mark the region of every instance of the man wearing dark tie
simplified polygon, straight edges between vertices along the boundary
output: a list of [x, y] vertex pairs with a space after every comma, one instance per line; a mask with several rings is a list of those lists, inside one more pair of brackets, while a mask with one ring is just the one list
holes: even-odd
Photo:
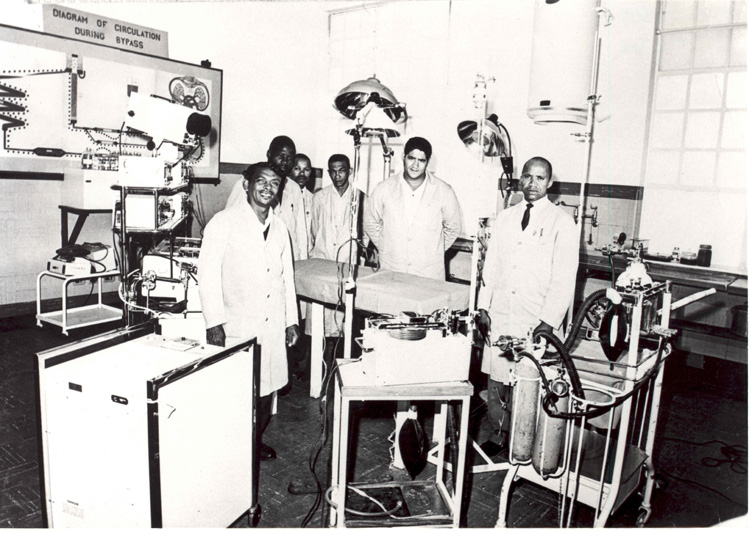
[[[547, 191], [553, 181], [551, 162], [541, 157], [533, 157], [524, 164], [520, 181], [525, 200], [501, 212], [497, 216], [492, 237], [488, 244], [483, 273], [485, 284], [480, 290], [477, 302], [477, 326], [488, 342], [494, 343], [500, 335], [523, 337], [543, 331], [563, 338], [559, 331], [566, 313], [573, 299], [579, 258], [579, 233], [572, 218], [563, 209], [549, 202]], [[485, 346], [481, 370], [489, 375], [488, 390], [488, 415], [493, 432], [489, 440], [480, 446], [490, 456], [496, 455], [506, 446], [510, 428], [510, 411], [511, 389], [509, 385], [509, 370], [515, 364], [508, 354], [503, 354], [498, 347]]]

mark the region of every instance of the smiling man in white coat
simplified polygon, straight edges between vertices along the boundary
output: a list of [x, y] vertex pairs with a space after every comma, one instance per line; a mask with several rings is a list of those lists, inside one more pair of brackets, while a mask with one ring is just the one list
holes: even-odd
[[[525, 338], [529, 334], [558, 332], [573, 298], [579, 259], [579, 233], [572, 218], [563, 209], [549, 202], [547, 191], [553, 181], [551, 162], [541, 157], [533, 157], [523, 167], [520, 183], [525, 201], [504, 210], [497, 215], [492, 238], [489, 242], [483, 272], [485, 286], [480, 289], [477, 305], [478, 310], [477, 325], [482, 334], [494, 343], [501, 334]], [[509, 356], [492, 345], [483, 349], [482, 372], [489, 374], [488, 391], [488, 418], [493, 430], [491, 437], [480, 446], [490, 456], [496, 455], [506, 446], [510, 427], [511, 391], [509, 384], [509, 370], [514, 365]]]
[[381, 268], [445, 281], [445, 253], [461, 233], [462, 216], [456, 195], [449, 185], [432, 174], [427, 168], [432, 152], [432, 146], [425, 138], [413, 137], [407, 141], [404, 150], [404, 171], [380, 183], [376, 186], [367, 202], [363, 218], [363, 229], [378, 249]]
[[259, 455], [262, 460], [274, 459], [277, 453], [262, 441], [262, 435], [270, 419], [273, 393], [286, 385], [288, 378], [287, 346], [294, 346], [299, 338], [298, 317], [291, 245], [288, 230], [280, 217], [274, 215], [271, 205], [275, 202], [282, 179], [267, 163], [255, 163], [244, 172], [243, 186], [247, 201], [238, 202], [215, 215], [205, 228], [198, 265], [199, 288], [208, 344], [224, 346], [227, 341], [256, 337], [261, 348], [260, 399], [257, 411], [257, 430], [259, 437]]

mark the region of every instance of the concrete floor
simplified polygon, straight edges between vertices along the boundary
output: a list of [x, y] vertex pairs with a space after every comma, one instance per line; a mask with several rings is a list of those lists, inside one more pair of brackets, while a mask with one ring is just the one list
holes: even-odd
[[[655, 457], [660, 482], [652, 500], [653, 513], [646, 527], [708, 527], [747, 515], [746, 443], [747, 437], [746, 365], [706, 358], [702, 369], [686, 364], [686, 354], [677, 353], [667, 362]], [[43, 528], [40, 494], [33, 358], [36, 352], [89, 336], [108, 328], [96, 326], [75, 331], [65, 338], [55, 326], [36, 327], [31, 317], [0, 320], [0, 527]], [[295, 378], [291, 392], [279, 400], [279, 411], [269, 425], [264, 441], [278, 451], [278, 459], [260, 463], [259, 500], [262, 510], [258, 528], [298, 528], [307, 520], [308, 527], [322, 527], [327, 510], [324, 504], [313, 510], [318, 494], [293, 495], [288, 491], [291, 481], [300, 486], [315, 485], [309, 465], [323, 439], [325, 443], [316, 459], [315, 472], [324, 490], [329, 484], [327, 467], [331, 437], [323, 433], [320, 402], [308, 397], [308, 381]], [[362, 404], [355, 409], [359, 427], [357, 452], [353, 469], [356, 482], [403, 481], [408, 477], [403, 471], [391, 468], [388, 437], [393, 429], [394, 403], [376, 404]], [[559, 494], [520, 480], [512, 491], [508, 519], [508, 527], [558, 527]], [[497, 519], [498, 495], [505, 472], [468, 475], [463, 503], [462, 526], [472, 528], [493, 527]], [[635, 527], [640, 498], [636, 493], [608, 520], [608, 527]], [[485, 413], [477, 400], [472, 419], [472, 434], [480, 443], [487, 432]], [[590, 509], [579, 504], [575, 513], [575, 526], [590, 527], [594, 521]], [[429, 479], [435, 472], [430, 464], [417, 479]], [[248, 527], [246, 516], [241, 518], [232, 527]], [[705, 466], [708, 458], [718, 459], [716, 466]], [[428, 416], [428, 405], [420, 410]], [[726, 448], [740, 444], [745, 448]]]

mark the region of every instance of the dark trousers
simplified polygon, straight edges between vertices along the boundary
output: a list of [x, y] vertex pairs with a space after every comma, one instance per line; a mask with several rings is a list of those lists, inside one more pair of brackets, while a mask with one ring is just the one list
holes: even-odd
[[489, 378], [487, 391], [488, 391], [487, 403], [488, 413], [488, 420], [493, 431], [489, 439], [499, 444], [505, 442], [509, 435], [511, 421], [512, 393], [512, 386], [490, 379]]
[[271, 417], [273, 397], [273, 393], [268, 395], [259, 397], [257, 408], [257, 424], [256, 429], [259, 441], [262, 442], [262, 436], [270, 421]]

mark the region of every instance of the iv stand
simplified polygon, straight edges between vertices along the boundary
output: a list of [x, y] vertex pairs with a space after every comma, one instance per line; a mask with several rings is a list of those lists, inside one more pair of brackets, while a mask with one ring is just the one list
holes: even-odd
[[[573, 133], [572, 136], [581, 137], [586, 145], [585, 149], [584, 178], [580, 185], [579, 200], [578, 232], [578, 242], [582, 241], [583, 233], [585, 206], [585, 191], [590, 176], [595, 108], [599, 99], [597, 92], [600, 57], [600, 26], [602, 17], [606, 18], [605, 26], [611, 25], [611, 14], [607, 9], [600, 7], [600, 1], [596, 8], [599, 18], [594, 39], [593, 62], [591, 73], [590, 88], [587, 105], [586, 131], [582, 133]], [[570, 329], [574, 307], [574, 298], [570, 305], [567, 315], [566, 330]]]
[[348, 277], [345, 284], [345, 291], [344, 342], [344, 358], [351, 358], [354, 301], [356, 288], [357, 263], [356, 259], [357, 255], [359, 233], [358, 229], [359, 195], [356, 188], [358, 180], [360, 161], [360, 155], [362, 123], [358, 118], [353, 134], [354, 140], [354, 165], [353, 179], [349, 185], [352, 189], [351, 196], [349, 234]]

